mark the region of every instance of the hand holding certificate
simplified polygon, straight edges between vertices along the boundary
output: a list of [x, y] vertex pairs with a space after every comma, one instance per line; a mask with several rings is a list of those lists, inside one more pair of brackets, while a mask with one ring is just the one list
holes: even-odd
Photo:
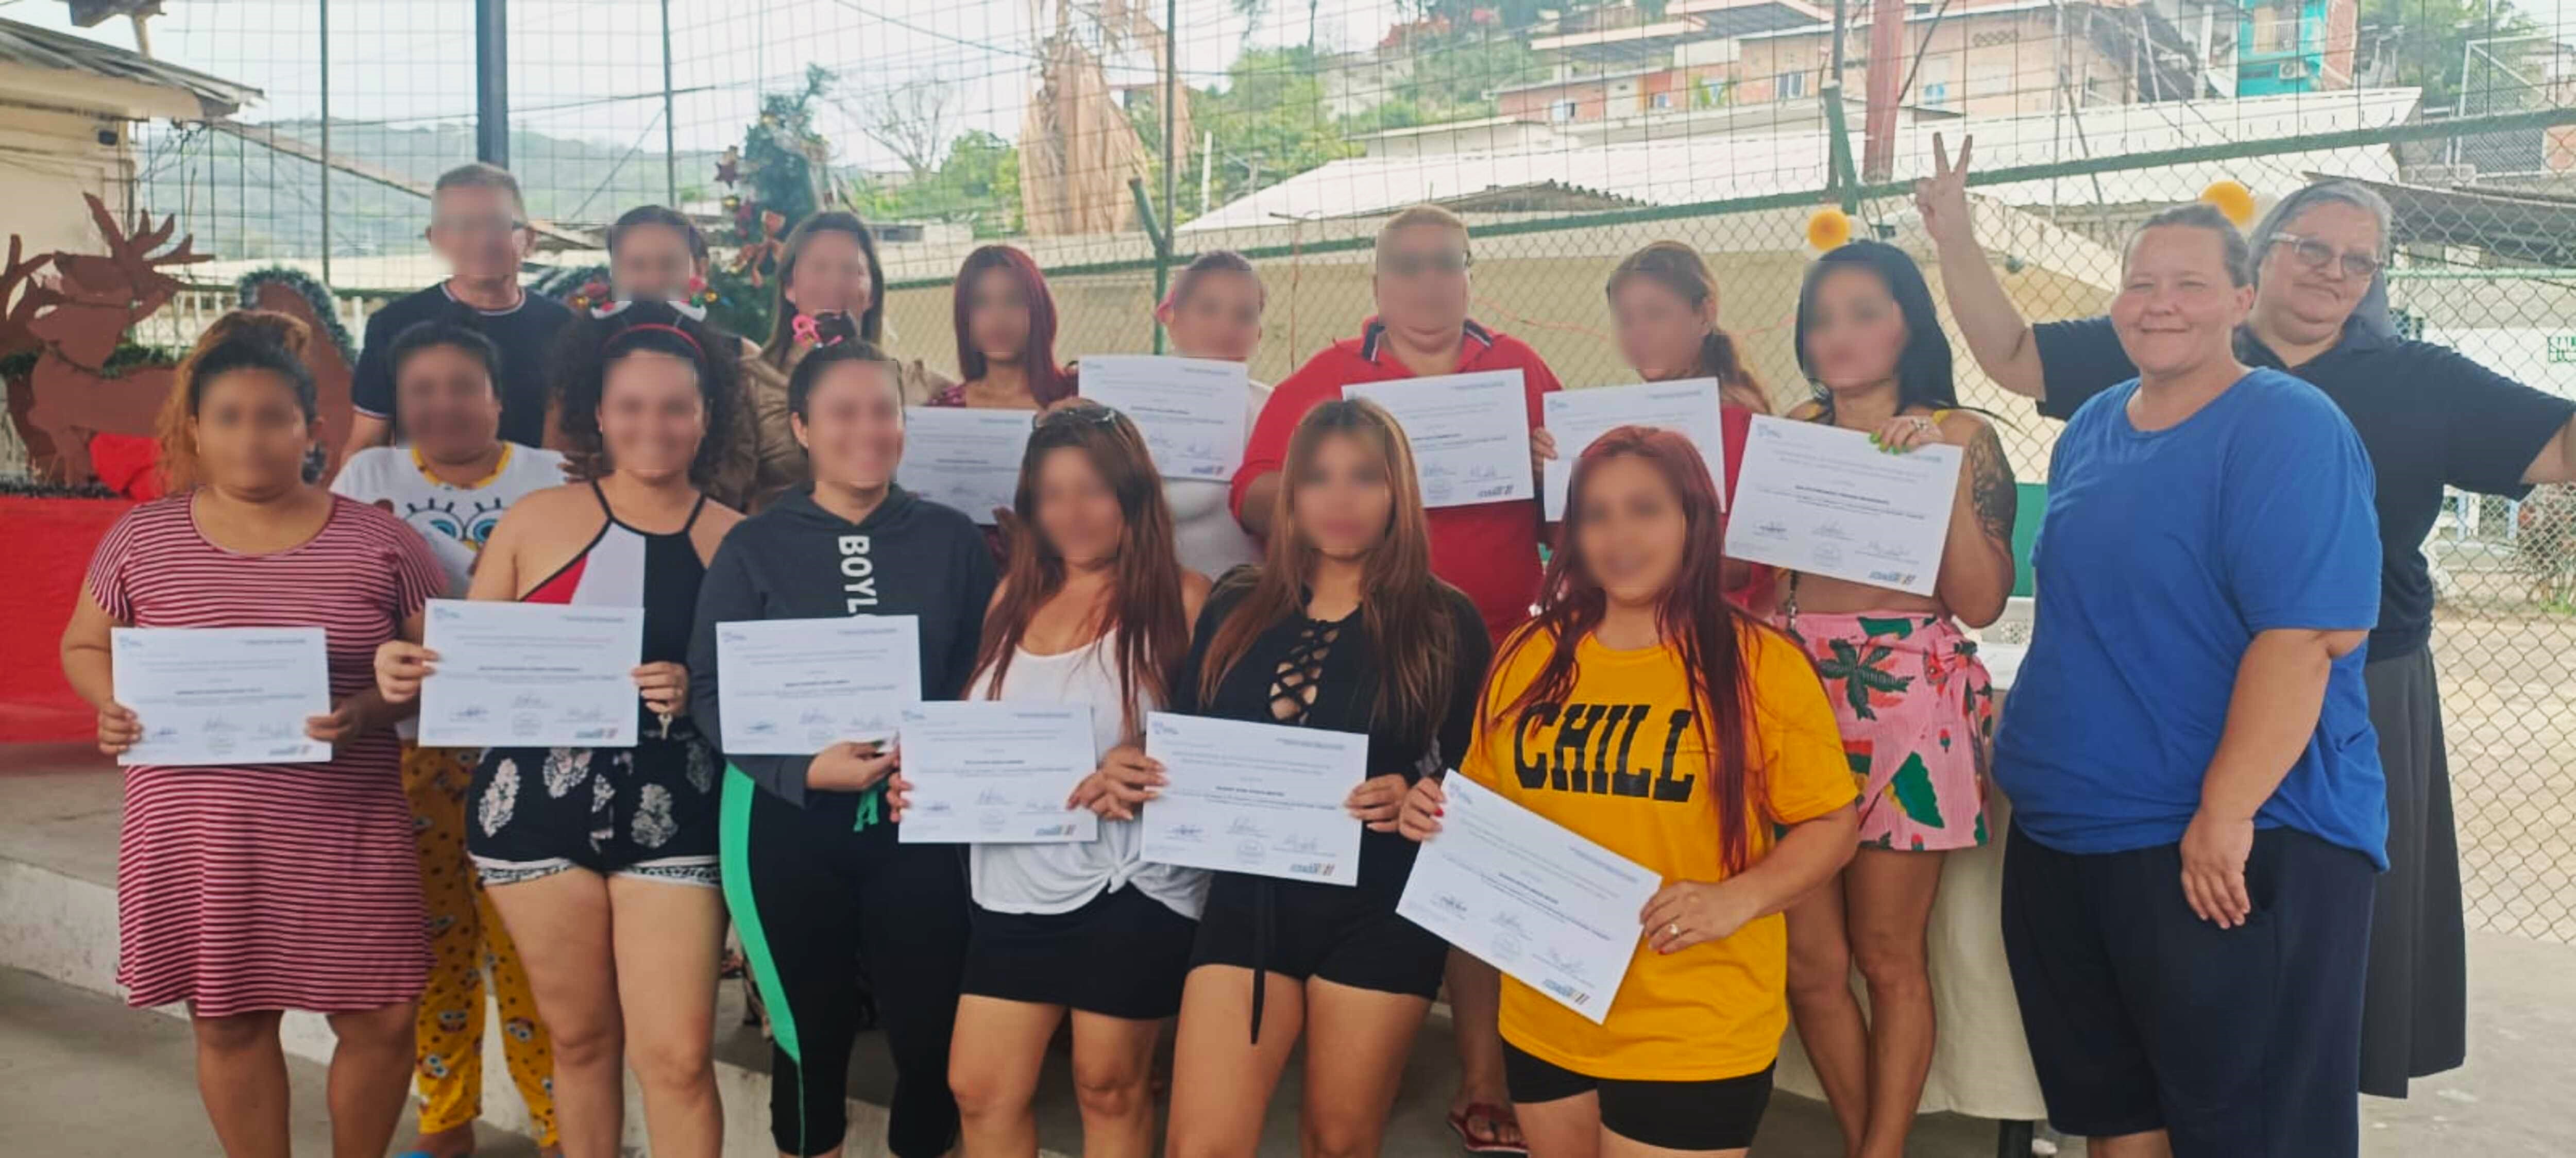
[[1158, 472], [1165, 478], [1229, 480], [1240, 462], [1246, 437], [1249, 398], [1248, 369], [1244, 364], [1222, 360], [1147, 356], [1090, 356], [1080, 362], [1082, 397], [1123, 412], [1140, 428]]
[[1524, 375], [1519, 369], [1351, 384], [1343, 388], [1344, 398], [1364, 398], [1388, 409], [1404, 432], [1415, 457], [1425, 507], [1434, 508], [1526, 499], [1534, 496]]
[[641, 710], [634, 672], [642, 656], [643, 608], [431, 600], [423, 644], [438, 656], [436, 672], [421, 682], [419, 744], [430, 747], [552, 747], [633, 748]]
[[1556, 522], [1562, 518], [1574, 461], [1600, 436], [1620, 426], [1639, 425], [1681, 432], [1697, 447], [1718, 489], [1721, 508], [1727, 503], [1723, 428], [1719, 383], [1714, 377], [1684, 380], [1553, 392], [1543, 396], [1544, 426], [1556, 441], [1557, 455], [1545, 463], [1545, 519]]
[[914, 406], [905, 408], [906, 450], [896, 472], [898, 483], [919, 496], [963, 512], [982, 525], [995, 524], [994, 509], [1013, 506], [1022, 458], [1032, 429], [1033, 413], [1022, 410]]
[[901, 843], [1081, 843], [1098, 837], [1098, 816], [1087, 810], [1069, 808], [1068, 797], [1094, 769], [1090, 709], [1081, 705], [1035, 705], [996, 700], [919, 703], [902, 710], [902, 777], [910, 785], [898, 831]]
[[1142, 857], [1146, 861], [1347, 886], [1356, 885], [1362, 825], [1345, 810], [1345, 800], [1365, 776], [1368, 740], [1366, 735], [1154, 712], [1147, 719], [1147, 752], [1166, 767], [1167, 782], [1161, 794], [1144, 807]]
[[307, 719], [332, 712], [324, 629], [290, 628], [112, 629], [111, 689], [116, 702], [133, 713], [143, 735], [116, 758], [119, 764], [195, 765], [321, 762], [332, 759], [332, 744], [308, 737]]
[[918, 617], [902, 615], [728, 622], [718, 624], [718, 694], [723, 750], [729, 753], [811, 755], [839, 741], [881, 741], [894, 737], [902, 710], [921, 701]]
[[1638, 915], [1661, 888], [1659, 875], [1587, 840], [1462, 775], [1449, 775], [1441, 785], [1445, 797], [1441, 829], [1423, 844], [1396, 912], [1598, 1024], [1604, 1022], [1641, 938]]
[[1921, 595], [1932, 594], [1946, 541], [1962, 458], [1959, 446], [1927, 445], [1902, 454], [1886, 454], [1863, 432], [1770, 417], [1752, 419], [1726, 546], [1730, 557]]

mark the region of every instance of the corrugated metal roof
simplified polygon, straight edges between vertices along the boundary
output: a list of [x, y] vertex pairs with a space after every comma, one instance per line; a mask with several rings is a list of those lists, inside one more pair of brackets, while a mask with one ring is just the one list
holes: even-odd
[[9, 20], [0, 20], [0, 62], [34, 68], [70, 71], [184, 91], [195, 97], [208, 120], [230, 116], [243, 106], [264, 96], [261, 90], [88, 39]]
[[[1417, 202], [1439, 202], [1543, 183], [1648, 205], [1678, 205], [1822, 189], [1829, 166], [1828, 134], [1812, 129], [1699, 134], [1623, 144], [1574, 145], [1538, 151], [1337, 160], [1225, 205], [1180, 227], [1186, 231], [1260, 228], [1287, 219], [1327, 219], [1384, 213]], [[2420, 90], [2405, 88], [2271, 96], [2228, 101], [2157, 102], [2086, 109], [2080, 118], [2045, 113], [1965, 118], [1899, 126], [1894, 171], [1904, 175], [1930, 172], [1933, 133], [1976, 137], [1975, 165], [1986, 170], [2189, 147], [2214, 141], [2255, 141], [2397, 125], [2416, 109]], [[2312, 171], [2377, 180], [2395, 180], [2398, 166], [2389, 147], [2287, 152], [2264, 157], [1977, 187], [1980, 195], [2015, 204], [2078, 203], [2131, 204], [2185, 200], [2212, 181], [2233, 178], [2267, 199], [2297, 188]], [[1856, 125], [1850, 147], [1862, 148]]]

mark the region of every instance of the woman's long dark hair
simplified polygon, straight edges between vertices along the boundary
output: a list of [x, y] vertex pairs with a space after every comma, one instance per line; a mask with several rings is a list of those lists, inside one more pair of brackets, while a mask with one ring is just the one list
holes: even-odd
[[1903, 250], [1886, 243], [1867, 239], [1851, 241], [1823, 255], [1808, 269], [1798, 297], [1794, 339], [1800, 371], [1809, 379], [1827, 421], [1832, 415], [1832, 396], [1816, 378], [1807, 342], [1812, 323], [1816, 290], [1824, 278], [1841, 269], [1858, 268], [1877, 277], [1897, 304], [1908, 334], [1896, 367], [1900, 414], [1914, 408], [1958, 409], [1952, 349], [1941, 327], [1936, 305], [1919, 267]]
[[872, 230], [857, 214], [839, 209], [814, 213], [792, 229], [785, 240], [774, 276], [771, 332], [758, 355], [774, 367], [784, 368], [795, 346], [793, 323], [799, 310], [785, 295], [796, 265], [811, 238], [823, 232], [838, 232], [852, 237], [861, 249], [870, 274], [871, 290], [869, 307], [857, 317], [857, 337], [871, 345], [882, 348], [884, 314], [887, 295], [883, 267]]
[[[1614, 297], [1624, 283], [1636, 278], [1649, 280], [1681, 298], [1695, 310], [1708, 310], [1719, 294], [1715, 279], [1699, 252], [1680, 241], [1656, 241], [1629, 255], [1614, 269], [1605, 286], [1605, 294]], [[1727, 330], [1712, 323], [1709, 334], [1702, 341], [1697, 371], [1718, 380], [1722, 388], [1764, 400], [1763, 411], [1768, 409], [1768, 390], [1744, 364], [1737, 342]]]
[[1044, 460], [1054, 450], [1071, 448], [1082, 452], [1118, 501], [1124, 528], [1112, 572], [1114, 587], [1093, 628], [1095, 638], [1116, 633], [1116, 668], [1127, 735], [1140, 735], [1142, 708], [1169, 701], [1173, 677], [1188, 651], [1191, 628], [1184, 611], [1172, 520], [1160, 480], [1140, 431], [1124, 414], [1085, 402], [1041, 416], [1027, 444], [1013, 504], [1017, 519], [999, 602], [986, 617], [974, 671], [978, 677], [990, 672], [988, 698], [998, 698], [1006, 674], [1035, 612], [1064, 587], [1065, 561], [1042, 531], [1037, 518], [1039, 476]]
[[1686, 538], [1680, 568], [1657, 610], [1657, 628], [1666, 646], [1676, 649], [1690, 680], [1697, 728], [1709, 757], [1708, 780], [1719, 821], [1719, 851], [1729, 874], [1741, 871], [1752, 861], [1757, 806], [1766, 799], [1761, 770], [1752, 763], [1755, 700], [1742, 646], [1744, 633], [1769, 630], [1745, 616], [1723, 593], [1722, 509], [1706, 463], [1688, 439], [1673, 431], [1626, 425], [1600, 436], [1573, 464], [1565, 515], [1544, 577], [1536, 617], [1506, 638], [1490, 670], [1501, 674], [1522, 647], [1548, 648], [1546, 662], [1527, 688], [1483, 722], [1488, 729], [1517, 728], [1519, 713], [1534, 704], [1563, 701], [1576, 684], [1578, 643], [1600, 626], [1606, 612], [1607, 595], [1590, 572], [1579, 547], [1586, 485], [1602, 463], [1625, 456], [1641, 460], [1659, 470], [1683, 510]]
[[999, 271], [1016, 281], [1029, 314], [1029, 327], [1019, 356], [1033, 397], [1041, 408], [1076, 393], [1074, 376], [1056, 361], [1054, 346], [1059, 321], [1055, 304], [1042, 272], [1027, 254], [1008, 245], [981, 246], [966, 257], [954, 282], [952, 312], [961, 380], [976, 381], [986, 377], [989, 362], [984, 352], [974, 347], [969, 328], [975, 284], [985, 273]]
[[1224, 678], [1264, 630], [1304, 613], [1306, 584], [1318, 552], [1297, 532], [1293, 496], [1326, 438], [1353, 437], [1378, 455], [1395, 496], [1385, 536], [1366, 558], [1362, 584], [1362, 623], [1379, 664], [1376, 716], [1402, 730], [1431, 734], [1450, 701], [1456, 625], [1446, 601], [1455, 590], [1432, 574], [1426, 521], [1410, 446], [1393, 417], [1372, 401], [1335, 399], [1321, 403], [1308, 412], [1290, 436], [1264, 564], [1229, 575], [1229, 585], [1249, 585], [1249, 590], [1215, 632], [1203, 659], [1198, 694], [1202, 703], [1213, 699]]

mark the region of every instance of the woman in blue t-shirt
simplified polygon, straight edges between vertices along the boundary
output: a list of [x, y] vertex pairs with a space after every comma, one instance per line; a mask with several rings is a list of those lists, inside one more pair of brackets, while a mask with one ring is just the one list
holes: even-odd
[[[2445, 346], [2398, 338], [2388, 312], [2384, 272], [2392, 238], [2389, 205], [2366, 185], [2329, 179], [2279, 199], [2252, 233], [2252, 306], [2236, 334], [2236, 355], [2247, 364], [2281, 369], [2321, 389], [2353, 424], [2373, 465], [2383, 558], [2381, 595], [2364, 675], [2389, 785], [2389, 871], [2377, 895], [2371, 924], [2361, 1089], [2377, 1096], [2405, 1097], [2410, 1079], [2456, 1068], [2465, 1055], [2465, 942], [2458, 849], [2430, 638], [2435, 595], [2423, 548], [2443, 503], [2446, 487], [2519, 499], [2534, 484], [2576, 480], [2576, 402], [2510, 380]], [[1998, 385], [2037, 400], [2042, 413], [2059, 418], [2139, 372], [2105, 317], [2026, 324], [1974, 237], [1965, 190], [1969, 144], [1952, 167], [1936, 144], [1936, 174], [1917, 189], [1927, 228], [1937, 245], [1951, 312], [1975, 360]]]
[[2016, 807], [2005, 863], [2003, 933], [2025, 1029], [2052, 1120], [2104, 1158], [2165, 1153], [2236, 1158], [2354, 1154], [2365, 946], [2386, 831], [2385, 787], [2362, 687], [2363, 642], [2378, 613], [2380, 556], [2371, 465], [2351, 424], [2322, 392], [2284, 373], [2241, 365], [2230, 342], [2253, 301], [2245, 241], [2215, 208], [2194, 204], [2156, 214], [2132, 239], [2110, 318], [2140, 376], [2095, 396], [2071, 418], [2051, 458], [2051, 493], [2034, 559], [2039, 593], [2033, 647], [2006, 707], [1994, 772]]

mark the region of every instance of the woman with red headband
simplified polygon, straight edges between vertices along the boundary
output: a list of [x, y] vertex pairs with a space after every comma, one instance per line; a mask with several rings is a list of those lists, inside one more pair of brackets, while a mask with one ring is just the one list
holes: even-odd
[[[601, 478], [527, 494], [510, 508], [479, 554], [470, 599], [643, 608], [639, 741], [630, 749], [488, 749], [474, 773], [467, 844], [493, 904], [519, 945], [541, 1018], [553, 1035], [558, 1129], [568, 1154], [614, 1155], [622, 1135], [622, 1063], [630, 1060], [641, 1088], [653, 1153], [711, 1158], [722, 1148], [722, 1120], [711, 1057], [718, 952], [725, 916], [717, 869], [718, 753], [691, 715], [686, 656], [705, 565], [740, 516], [703, 494], [736, 417], [738, 351], [665, 303], [639, 300], [579, 320], [558, 343], [561, 435], [577, 459], [605, 466]], [[435, 676], [435, 654], [398, 640], [378, 649], [376, 681], [387, 702], [407, 703]]]

